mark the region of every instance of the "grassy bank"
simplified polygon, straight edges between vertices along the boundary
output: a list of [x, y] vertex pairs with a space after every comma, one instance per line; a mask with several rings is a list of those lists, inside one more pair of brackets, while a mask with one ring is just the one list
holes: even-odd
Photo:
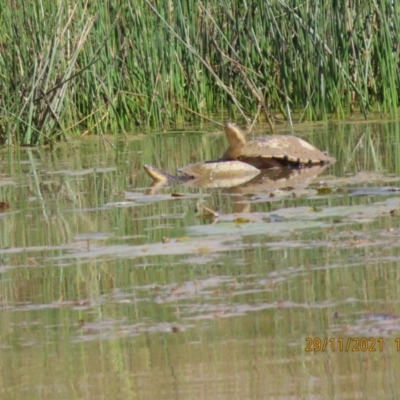
[[144, 128], [165, 129], [184, 120], [209, 116], [221, 109], [226, 109], [236, 117], [267, 117], [270, 111], [280, 110], [290, 122], [293, 111], [300, 119], [317, 120], [333, 115], [342, 118], [355, 109], [367, 115], [372, 109], [397, 115], [399, 96], [399, 67], [400, 5], [389, 0], [378, 2], [358, 0], [328, 4], [322, 0], [303, 1], [257, 0], [250, 2], [220, 0], [198, 1], [102, 0], [86, 2], [35, 0], [24, 2], [13, 0], [0, 0], [0, 141], [34, 144], [79, 132], [122, 132], [136, 125]]

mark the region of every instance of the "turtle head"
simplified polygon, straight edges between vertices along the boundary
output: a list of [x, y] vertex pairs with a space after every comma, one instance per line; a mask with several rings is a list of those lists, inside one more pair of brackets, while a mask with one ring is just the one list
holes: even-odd
[[228, 160], [233, 160], [238, 158], [240, 154], [242, 149], [246, 142], [245, 133], [235, 124], [230, 122], [225, 125], [225, 131], [226, 137], [229, 143], [229, 147], [221, 159]]
[[167, 182], [172, 179], [175, 178], [171, 175], [151, 165], [147, 164], [145, 166], [144, 164], [144, 169], [148, 176], [153, 179], [154, 182]]

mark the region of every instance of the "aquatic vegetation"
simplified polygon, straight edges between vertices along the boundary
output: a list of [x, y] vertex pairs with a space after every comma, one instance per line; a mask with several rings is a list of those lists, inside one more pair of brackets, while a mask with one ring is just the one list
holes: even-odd
[[326, 3], [321, 0], [303, 1], [191, 1], [159, 2], [144, 0], [81, 2], [38, 0], [22, 3], [0, 0], [0, 63], [2, 74], [0, 82], [0, 142], [34, 144], [52, 141], [60, 137], [67, 139], [71, 133], [90, 133], [123, 132], [137, 126], [147, 129], [163, 130], [188, 120], [208, 118], [218, 111], [227, 110], [231, 117], [261, 116], [273, 125], [274, 111], [280, 111], [290, 123], [305, 120], [325, 119], [333, 115], [341, 118], [358, 109], [366, 116], [371, 109], [396, 115], [399, 97], [399, 5], [394, 1], [370, 2], [359, 1]]

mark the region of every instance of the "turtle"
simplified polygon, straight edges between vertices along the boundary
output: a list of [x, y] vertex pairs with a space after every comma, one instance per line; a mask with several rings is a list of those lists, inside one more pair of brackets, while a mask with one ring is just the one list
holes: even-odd
[[170, 182], [184, 182], [190, 179], [193, 179], [189, 176], [175, 176], [155, 167], [155, 166], [147, 164], [146, 163], [143, 167], [148, 176], [155, 182], [165, 183]]
[[[248, 199], [242, 196], [267, 192], [304, 189], [320, 174], [328, 167], [328, 164], [320, 166], [314, 166], [311, 168], [291, 168], [289, 167], [265, 169], [261, 171], [253, 167], [259, 173], [255, 175], [233, 173], [216, 179], [212, 179], [202, 176], [195, 178], [189, 175], [181, 175], [177, 176], [169, 174], [151, 165], [145, 165], [144, 168], [147, 173], [153, 180], [151, 185], [147, 194], [155, 194], [157, 189], [171, 184], [178, 183], [188, 187], [198, 188], [219, 189], [224, 189], [226, 193], [237, 195], [235, 202], [247, 204]], [[236, 169], [240, 167], [239, 163], [250, 166], [250, 165], [237, 161]], [[238, 210], [239, 205], [234, 208]], [[220, 164], [225, 164], [221, 161]]]
[[276, 167], [282, 168], [283, 166], [300, 167], [333, 163], [335, 159], [328, 156], [309, 143], [297, 137], [288, 135], [268, 136], [248, 142], [243, 131], [235, 124], [230, 122], [225, 125], [225, 133], [230, 146], [220, 159], [191, 164], [178, 170], [184, 174], [177, 176], [169, 174], [151, 165], [144, 165], [145, 172], [156, 182], [182, 182], [194, 179], [201, 178], [208, 180], [224, 180], [254, 177], [259, 174], [261, 170]]
[[225, 125], [225, 133], [230, 146], [219, 161], [231, 161], [235, 160], [247, 163], [259, 169], [263, 169], [286, 166], [299, 167], [328, 164], [335, 162], [335, 159], [328, 156], [314, 146], [302, 139], [288, 135], [279, 135], [265, 136], [259, 139], [247, 142], [244, 132], [235, 124], [230, 122]]
[[201, 178], [212, 180], [219, 180], [235, 178], [251, 178], [259, 174], [260, 170], [249, 164], [234, 160], [215, 160], [196, 163], [177, 169], [184, 175], [172, 175], [151, 165], [144, 165], [145, 172], [156, 182], [185, 182], [189, 180]]
[[196, 163], [178, 169], [178, 171], [188, 176], [196, 178], [223, 179], [228, 179], [237, 176], [254, 176], [259, 174], [260, 170], [251, 164], [236, 160], [215, 160]]

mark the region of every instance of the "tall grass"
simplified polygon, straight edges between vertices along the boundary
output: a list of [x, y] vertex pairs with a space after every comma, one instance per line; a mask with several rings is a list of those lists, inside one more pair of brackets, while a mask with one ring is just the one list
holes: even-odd
[[291, 123], [295, 115], [310, 120], [325, 119], [333, 115], [341, 118], [358, 109], [366, 116], [373, 109], [396, 115], [399, 99], [399, 70], [400, 6], [393, 0], [372, 1], [328, 2], [321, 0], [256, 0], [249, 2], [226, 0], [178, 0], [174, 1], [136, 0], [102, 0], [82, 2], [39, 0], [20, 2], [13, 0], [0, 0], [0, 142], [34, 144], [48, 142], [63, 136], [66, 140], [72, 132], [89, 133], [123, 132], [134, 126], [161, 130], [188, 120], [206, 118], [223, 109], [228, 110], [230, 117], [255, 118], [264, 116], [273, 127], [273, 111], [280, 110]]

